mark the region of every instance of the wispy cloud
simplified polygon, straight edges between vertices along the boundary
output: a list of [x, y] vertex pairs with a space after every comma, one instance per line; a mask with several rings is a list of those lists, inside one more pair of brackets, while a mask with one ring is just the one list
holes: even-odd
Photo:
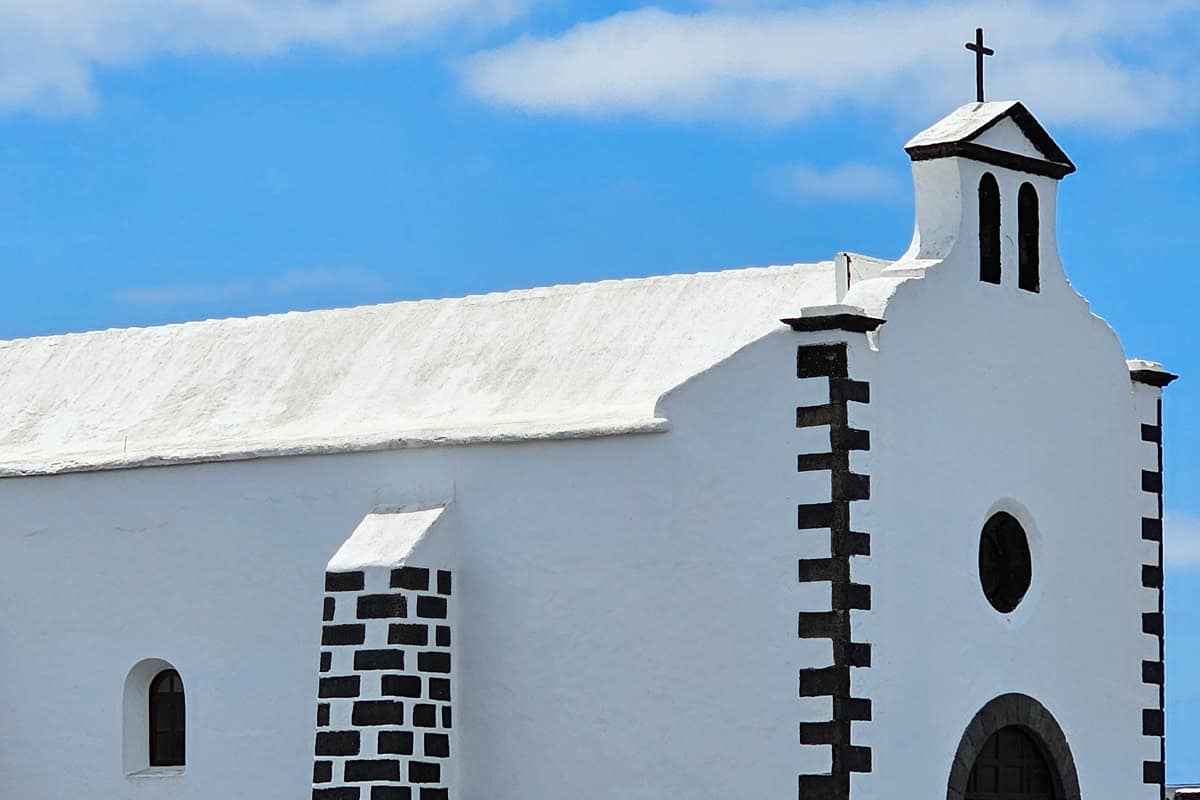
[[317, 268], [306, 270], [293, 270], [274, 277], [260, 280], [233, 279], [213, 284], [187, 284], [153, 287], [136, 287], [121, 289], [113, 293], [113, 300], [119, 304], [149, 306], [184, 306], [236, 301], [263, 295], [279, 297], [322, 291], [345, 293], [367, 294], [380, 291], [384, 286], [383, 280], [373, 273], [355, 268]]
[[306, 46], [362, 51], [393, 47], [458, 26], [484, 28], [502, 24], [526, 12], [533, 0], [0, 0], [0, 110], [29, 108], [74, 112], [91, 106], [95, 100], [92, 77], [96, 67], [130, 66], [157, 56], [202, 53], [267, 56]]
[[472, 56], [461, 68], [467, 90], [488, 102], [536, 113], [593, 116], [632, 114], [671, 119], [729, 118], [774, 124], [808, 118], [849, 107], [922, 119], [973, 98], [973, 66], [961, 43], [982, 23], [1001, 54], [988, 65], [993, 96], [1021, 97], [1053, 121], [1120, 131], [1170, 125], [1196, 108], [1194, 58], [1180, 58], [1200, 31], [1199, 0], [1157, 0], [1153, 3], [1080, 0], [1064, 3], [915, 0], [908, 2], [840, 3], [787, 11], [759, 7], [753, 2], [726, 1], [698, 13], [675, 13], [644, 7], [575, 26], [557, 36], [526, 38]]
[[854, 162], [849, 162], [829, 168], [822, 168], [806, 163], [796, 163], [774, 170], [767, 178], [780, 194], [802, 200], [820, 200], [840, 202], [848, 202], [896, 197], [901, 194], [905, 185], [896, 174], [876, 165]]
[[1165, 566], [1170, 570], [1191, 572], [1200, 571], [1200, 517], [1183, 513], [1168, 513], [1165, 520], [1163, 541]]

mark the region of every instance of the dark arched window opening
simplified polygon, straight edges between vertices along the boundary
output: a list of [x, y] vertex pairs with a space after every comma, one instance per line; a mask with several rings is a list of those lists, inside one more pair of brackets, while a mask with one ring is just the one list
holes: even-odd
[[1040, 289], [1039, 202], [1037, 192], [1031, 183], [1024, 183], [1019, 190], [1018, 202], [1019, 276], [1018, 284], [1021, 289], [1037, 293]]
[[156, 674], [149, 687], [149, 766], [182, 766], [185, 762], [185, 701], [182, 681], [177, 671], [169, 669]]
[[980, 281], [996, 284], [1001, 284], [1001, 202], [999, 186], [994, 176], [990, 173], [985, 173], [980, 180], [978, 192], [979, 216]]

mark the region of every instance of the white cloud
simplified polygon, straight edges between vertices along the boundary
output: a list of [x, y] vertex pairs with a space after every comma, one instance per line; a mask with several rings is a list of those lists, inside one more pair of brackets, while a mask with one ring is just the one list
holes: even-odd
[[121, 289], [113, 294], [113, 301], [124, 305], [167, 306], [196, 305], [241, 300], [265, 294], [278, 297], [320, 291], [366, 293], [377, 292], [383, 288], [384, 282], [375, 274], [358, 268], [316, 268], [307, 270], [292, 270], [275, 277], [257, 281], [237, 279], [211, 284], [190, 284], [154, 287], [137, 287]]
[[1165, 520], [1163, 541], [1165, 566], [1170, 570], [1191, 572], [1200, 571], [1200, 517], [1183, 513], [1168, 513]]
[[523, 13], [534, 0], [0, 0], [0, 110], [31, 108], [41, 110], [76, 111], [88, 108], [95, 100], [92, 79], [94, 68], [132, 65], [156, 56], [201, 53], [259, 56], [278, 55], [294, 47], [308, 46], [365, 51], [393, 46], [458, 25], [481, 27], [501, 24]]
[[[730, 118], [777, 123], [807, 118], [845, 107], [896, 112], [906, 118], [922, 119], [974, 98], [974, 57], [962, 47], [977, 25], [984, 25], [999, 55], [988, 61], [990, 96], [1019, 97], [1052, 120], [1120, 131], [1168, 125], [1197, 104], [1188, 80], [1198, 73], [1194, 57], [1183, 66], [1168, 60], [1187, 52], [1200, 28], [1199, 0], [1157, 0], [1151, 3], [1086, 0], [1058, 3], [922, 0], [907, 2], [842, 3], [784, 11], [728, 0], [718, 7], [688, 14], [645, 8], [578, 25], [561, 34], [544, 38], [525, 37], [507, 45], [472, 56], [461, 68], [466, 88], [483, 100], [536, 113], [593, 116], [632, 114], [671, 119]], [[1178, 48], [1163, 45], [1181, 40]]]
[[772, 182], [783, 194], [802, 199], [849, 201], [895, 197], [903, 191], [903, 182], [893, 173], [876, 165], [854, 162], [849, 162], [830, 168], [824, 169], [805, 163], [792, 164], [776, 171], [771, 175]]

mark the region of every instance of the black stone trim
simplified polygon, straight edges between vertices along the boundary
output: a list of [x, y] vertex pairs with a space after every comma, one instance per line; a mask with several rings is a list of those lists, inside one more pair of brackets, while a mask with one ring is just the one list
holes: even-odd
[[797, 360], [797, 378], [828, 378], [828, 403], [796, 408], [796, 425], [800, 428], [829, 425], [830, 452], [797, 455], [797, 468], [799, 472], [830, 471], [830, 501], [797, 505], [797, 528], [802, 531], [828, 529], [831, 557], [798, 561], [799, 582], [830, 582], [831, 610], [798, 613], [798, 637], [829, 639], [832, 645], [833, 665], [799, 670], [799, 693], [801, 697], [832, 697], [832, 720], [800, 723], [799, 736], [801, 745], [829, 745], [832, 757], [830, 774], [799, 775], [799, 793], [804, 800], [849, 800], [851, 773], [872, 771], [871, 749], [852, 743], [852, 722], [871, 720], [871, 700], [851, 697], [851, 669], [871, 667], [871, 645], [852, 640], [852, 612], [871, 609], [871, 587], [851, 581], [850, 558], [870, 553], [870, 535], [851, 530], [851, 502], [871, 499], [871, 477], [850, 471], [850, 452], [870, 449], [869, 433], [849, 426], [848, 403], [870, 403], [870, 384], [849, 378], [847, 343], [799, 346]]
[[447, 601], [445, 597], [421, 595], [417, 597], [416, 610], [417, 616], [422, 618], [445, 619], [448, 613]]
[[312, 794], [313, 800], [359, 800], [360, 796], [360, 789], [357, 787], [339, 787], [335, 788], [314, 788]]
[[432, 704], [427, 704], [423, 703], [414, 705], [412, 711], [412, 724], [416, 727], [422, 727], [437, 728], [436, 706]]
[[328, 698], [352, 698], [360, 695], [360, 676], [356, 675], [350, 676], [343, 676], [320, 678], [318, 696], [323, 699]]
[[798, 785], [798, 793], [801, 800], [836, 800], [849, 797], [849, 773], [834, 774], [800, 775]]
[[833, 426], [830, 433], [831, 445], [835, 450], [856, 451], [870, 451], [870, 435], [868, 431], [845, 427]]
[[837, 558], [822, 558], [820, 559], [800, 559], [799, 564], [799, 582], [804, 582], [849, 581], [849, 566], [845, 559]]
[[364, 573], [359, 571], [351, 572], [326, 572], [325, 577], [325, 592], [360, 591], [364, 588]]
[[450, 754], [450, 742], [449, 737], [445, 734], [425, 733], [423, 739], [423, 754], [427, 757], [444, 758], [448, 758]]
[[798, 348], [797, 361], [797, 377], [801, 379], [816, 377], [833, 377], [844, 378], [848, 377], [848, 362], [847, 347], [845, 343], [833, 343], [802, 346]]
[[419, 623], [397, 623], [389, 625], [388, 636], [388, 644], [428, 645], [428, 625]]
[[354, 670], [359, 671], [384, 670], [403, 670], [405, 662], [403, 650], [395, 649], [372, 649], [356, 651], [354, 655]]
[[315, 752], [316, 756], [342, 756], [357, 755], [360, 751], [360, 732], [353, 730], [343, 731], [323, 731], [316, 734]]
[[[349, 798], [368, 800], [449, 800], [450, 757], [452, 637], [449, 602], [453, 587], [451, 570], [407, 566], [370, 572], [326, 573], [326, 589], [353, 594], [323, 597], [317, 719], [313, 767], [313, 796], [319, 800]], [[366, 578], [384, 578], [391, 589], [373, 585], [366, 592]], [[331, 707], [340, 704], [340, 709], [331, 728]], [[844, 391], [857, 394], [862, 388], [847, 385]], [[859, 490], [862, 484], [853, 484], [847, 491]]]
[[342, 625], [324, 625], [322, 631], [322, 645], [361, 645], [365, 639], [365, 626], [361, 624], [346, 624]]
[[414, 754], [414, 733], [410, 731], [380, 731], [377, 740], [377, 752], [381, 754], [389, 754], [410, 755]]
[[1142, 565], [1142, 587], [1149, 588], [1161, 589], [1163, 585], [1163, 578], [1162, 569], [1155, 565]]
[[1179, 376], [1160, 369], [1136, 369], [1130, 371], [1130, 376], [1132, 381], [1158, 388], [1164, 388], [1179, 378]]
[[425, 568], [403, 567], [392, 570], [390, 578], [390, 587], [420, 591], [426, 591], [429, 587], [429, 570]]
[[[1157, 611], [1142, 614], [1142, 632], [1157, 637], [1158, 660], [1142, 660], [1142, 680], [1144, 684], [1158, 686], [1158, 708], [1143, 709], [1142, 735], [1159, 737], [1159, 760], [1143, 763], [1143, 783], [1158, 785], [1160, 800], [1166, 799], [1165, 770], [1165, 670], [1162, 521], [1163, 517], [1163, 405], [1161, 395], [1156, 401], [1154, 422], [1140, 424], [1140, 440], [1156, 445], [1156, 469], [1141, 471], [1141, 491], [1156, 495], [1157, 504], [1156, 517], [1141, 519], [1141, 539], [1157, 542], [1157, 563], [1141, 565], [1141, 585], [1145, 588], [1157, 590]], [[1177, 377], [1159, 370], [1136, 370], [1130, 373], [1133, 380], [1162, 388]]]
[[412, 675], [383, 675], [381, 681], [381, 695], [391, 697], [399, 697], [420, 698], [422, 691], [422, 681], [420, 676]]
[[352, 724], [359, 726], [401, 725], [404, 723], [404, 703], [400, 701], [380, 701], [357, 701], [353, 704], [352, 713]]
[[797, 471], [802, 472], [829, 470], [834, 469], [836, 456], [832, 453], [816, 453], [814, 454], [799, 454], [797, 457]]
[[1074, 172], [1075, 166], [1069, 163], [1063, 164], [1001, 150], [972, 142], [952, 142], [918, 146], [906, 149], [912, 161], [916, 162], [948, 157], [961, 157], [1024, 173], [1060, 179]]
[[407, 616], [407, 600], [403, 594], [371, 594], [357, 597], [356, 619], [403, 618]]
[[383, 785], [372, 786], [370, 800], [412, 800], [412, 791], [410, 787], [405, 786]]
[[847, 425], [845, 404], [822, 404], [822, 405], [798, 407], [796, 413], [796, 424], [797, 428], [814, 427], [828, 425]]
[[844, 378], [830, 377], [829, 384], [830, 401], [834, 403], [857, 402], [865, 404], [870, 404], [870, 383]]
[[836, 510], [834, 503], [816, 503], [812, 504], [798, 504], [798, 529], [807, 530], [819, 528], [832, 528], [834, 521]]
[[863, 333], [876, 330], [887, 320], [858, 313], [844, 312], [814, 316], [785, 318], [780, 321], [788, 325], [795, 331], [802, 332], [817, 332], [839, 330], [850, 332]]
[[401, 781], [401, 770], [399, 761], [390, 759], [361, 759], [346, 761], [344, 767], [344, 780], [348, 782], [389, 781]]
[[1054, 787], [1053, 796], [1059, 800], [1081, 800], [1077, 771], [1069, 744], [1063, 731], [1049, 710], [1033, 698], [1016, 693], [1001, 695], [988, 702], [974, 717], [966, 727], [951, 765], [946, 800], [961, 800], [965, 796], [970, 773], [979, 754], [990, 737], [1002, 728], [1016, 726], [1031, 735], [1040, 748], [1049, 765]]
[[415, 760], [408, 763], [409, 776], [408, 779], [410, 783], [436, 783], [441, 781], [441, 768], [439, 764], [430, 762], [416, 761]]

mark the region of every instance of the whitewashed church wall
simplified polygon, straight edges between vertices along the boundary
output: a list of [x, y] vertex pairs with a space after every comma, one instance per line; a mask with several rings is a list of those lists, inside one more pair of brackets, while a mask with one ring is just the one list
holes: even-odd
[[[1143, 735], [1143, 709], [1158, 707], [1157, 687], [1143, 682], [1142, 663], [1158, 650], [1141, 626], [1150, 596], [1141, 579], [1153, 547], [1140, 536], [1149, 503], [1138, 482], [1143, 453], [1130, 378], [1118, 340], [1064, 281], [1054, 243], [1052, 182], [997, 169], [1008, 227], [1015, 221], [1016, 191], [1025, 179], [1038, 185], [1042, 202], [1042, 288], [1039, 294], [1016, 289], [1016, 238], [1010, 226], [1004, 237], [1003, 285], [980, 283], [974, 201], [969, 193], [986, 167], [961, 161], [964, 210], [960, 237], [947, 248], [947, 260], [900, 286], [886, 308], [889, 321], [879, 332], [879, 357], [871, 379], [872, 409], [887, 408], [886, 421], [872, 427], [872, 497], [861, 523], [872, 531], [872, 554], [859, 575], [873, 588], [872, 608], [855, 627], [872, 646], [872, 668], [857, 675], [855, 688], [873, 701], [873, 719], [857, 736], [873, 749], [873, 772], [854, 776], [854, 797], [942, 797], [962, 732], [978, 710], [997, 695], [1017, 691], [1040, 701], [1058, 720], [1074, 752], [1082, 796], [1093, 798], [1157, 798], [1158, 787], [1144, 782], [1143, 762], [1158, 759], [1158, 738]], [[1009, 511], [1023, 523], [1031, 540], [1033, 575], [1030, 591], [1011, 614], [1001, 614], [988, 604], [980, 585], [978, 557], [981, 528], [993, 511]]]
[[[796, 667], [817, 644], [796, 639], [796, 615], [809, 589], [796, 582], [795, 502], [804, 502], [794, 465], [804, 432], [795, 430], [795, 406], [804, 402], [795, 377], [795, 338], [782, 330], [681, 389], [663, 403], [674, 429], [665, 434], [591, 440], [268, 460], [0, 481], [0, 620], [0, 716], [0, 796], [290, 799], [311, 793], [325, 563], [364, 516], [378, 505], [450, 503], [444, 522], [460, 540], [454, 579], [456, 656], [453, 718], [458, 799], [794, 796], [797, 773], [827, 766], [827, 752], [801, 752]], [[125, 775], [122, 695], [130, 669], [149, 657], [177, 667], [187, 692], [187, 764], [182, 774]]]

